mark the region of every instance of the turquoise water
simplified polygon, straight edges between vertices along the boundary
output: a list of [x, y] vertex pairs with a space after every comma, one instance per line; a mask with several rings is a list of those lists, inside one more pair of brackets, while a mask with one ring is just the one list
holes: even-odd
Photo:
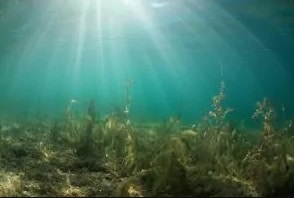
[[294, 1], [255, 1], [251, 0], [245, 1], [222, 0], [218, 1], [190, 0], [173, 1], [116, 0], [86, 0], [80, 1], [66, 0], [62, 1], [56, 0], [47, 1], [27, 0], [23, 1], [1, 0], [0, 5], [0, 112], [2, 116], [29, 117], [64, 117], [68, 103], [72, 98], [78, 101], [76, 108], [82, 113], [86, 111], [89, 100], [94, 99], [98, 113], [102, 118], [115, 107], [124, 107], [125, 92], [123, 88], [125, 81], [134, 80], [135, 84], [131, 89], [132, 102], [130, 111], [133, 120], [145, 122], [158, 122], [180, 113], [184, 122], [193, 123], [210, 110], [212, 96], [217, 95], [221, 80], [225, 81], [227, 97], [224, 104], [235, 109], [234, 114], [229, 115], [236, 120], [245, 120], [248, 125], [252, 124], [250, 118], [254, 111], [255, 103], [267, 96], [274, 104], [278, 113], [286, 119], [293, 117], [294, 108], [293, 81], [294, 67], [291, 57], [294, 49]]

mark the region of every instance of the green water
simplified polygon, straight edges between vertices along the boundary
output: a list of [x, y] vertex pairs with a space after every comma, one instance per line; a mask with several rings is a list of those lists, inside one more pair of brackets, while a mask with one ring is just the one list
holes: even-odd
[[76, 108], [84, 112], [90, 99], [94, 99], [99, 113], [103, 116], [116, 106], [124, 107], [125, 91], [123, 87], [125, 81], [134, 80], [135, 84], [131, 90], [132, 101], [131, 114], [134, 120], [148, 122], [158, 122], [171, 116], [181, 114], [184, 122], [192, 123], [202, 117], [211, 107], [211, 99], [217, 92], [221, 80], [225, 80], [227, 97], [225, 103], [236, 110], [233, 117], [237, 120], [246, 120], [250, 126], [250, 118], [254, 110], [256, 101], [269, 97], [278, 110], [285, 104], [287, 112], [281, 112], [289, 119], [293, 114], [293, 62], [290, 56], [294, 48], [293, 31], [293, 3], [289, 1], [268, 1], [264, 3], [257, 1], [168, 1], [120, 0], [104, 1], [100, 0], [72, 1], [38, 1], [34, 0], [18, 1], [9, 0], [1, 2], [0, 27], [1, 31], [0, 46], [0, 111], [2, 115], [10, 115], [18, 117], [41, 116], [62, 117], [69, 101], [74, 98], [79, 102]]
[[77, 0], [0, 0], [0, 196], [8, 197], [23, 196], [97, 196], [101, 197], [158, 196], [232, 197], [251, 196], [288, 197], [294, 194], [294, 107], [293, 82], [294, 20], [294, 1], [289, 0]]

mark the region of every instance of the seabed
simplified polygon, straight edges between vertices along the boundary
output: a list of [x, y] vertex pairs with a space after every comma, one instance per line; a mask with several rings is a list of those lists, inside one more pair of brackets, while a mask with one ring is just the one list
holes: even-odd
[[[223, 101], [225, 97], [224, 90], [221, 86], [219, 94], [212, 99], [212, 110], [193, 126], [183, 126], [180, 117], [172, 117], [163, 123], [155, 124], [133, 123], [129, 115], [129, 111], [113, 112], [103, 119], [97, 117], [93, 100], [90, 104], [83, 118], [75, 118], [71, 110], [72, 103], [70, 103], [64, 120], [49, 119], [43, 120], [38, 119], [16, 120], [2, 118], [0, 124], [0, 196], [156, 196], [289, 196], [294, 194], [294, 127], [291, 121], [285, 123], [283, 127], [277, 127], [274, 109], [267, 98], [257, 103], [255, 111], [252, 118], [260, 122], [260, 129], [251, 133], [226, 119], [227, 114], [232, 113], [232, 109], [223, 107]], [[130, 100], [125, 106], [130, 108]]]

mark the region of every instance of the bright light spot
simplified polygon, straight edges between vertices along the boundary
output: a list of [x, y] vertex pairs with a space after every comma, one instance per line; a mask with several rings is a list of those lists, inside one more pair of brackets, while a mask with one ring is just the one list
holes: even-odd
[[129, 4], [131, 3], [131, 0], [123, 0], [124, 3], [128, 5]]
[[155, 2], [151, 3], [151, 6], [154, 8], [160, 8], [168, 5], [168, 3], [166, 2]]

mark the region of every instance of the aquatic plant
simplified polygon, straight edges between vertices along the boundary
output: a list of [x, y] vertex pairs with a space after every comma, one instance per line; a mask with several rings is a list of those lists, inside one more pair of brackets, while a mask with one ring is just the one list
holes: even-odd
[[[94, 100], [90, 101], [84, 118], [79, 119], [71, 113], [73, 103], [69, 103], [67, 109], [69, 113], [65, 120], [47, 120], [33, 119], [19, 124], [19, 130], [25, 133], [10, 133], [11, 129], [0, 134], [0, 156], [2, 167], [6, 170], [17, 169], [25, 175], [20, 178], [28, 180], [24, 187], [16, 185], [18, 190], [7, 191], [0, 186], [0, 194], [19, 195], [49, 195], [70, 195], [96, 196], [100, 195], [115, 196], [260, 196], [270, 196], [294, 191], [294, 140], [290, 132], [293, 128], [290, 121], [282, 130], [276, 127], [274, 110], [267, 99], [259, 102], [252, 118], [262, 120], [262, 135], [248, 132], [241, 133], [234, 123], [226, 120], [227, 116], [233, 109], [223, 107], [225, 96], [225, 87], [222, 81], [219, 92], [212, 100], [213, 109], [192, 129], [186, 128], [178, 117], [171, 117], [159, 126], [147, 124], [134, 124], [130, 122], [129, 108], [131, 105], [129, 85], [126, 92], [126, 102], [123, 108], [111, 113], [103, 120], [97, 118]], [[5, 123], [1, 122], [1, 126], [9, 126], [14, 122]]]
[[257, 194], [264, 196], [270, 196], [278, 194], [283, 194], [283, 190], [289, 192], [289, 189], [293, 189], [294, 185], [294, 167], [288, 158], [290, 150], [288, 146], [294, 143], [293, 140], [287, 142], [287, 137], [285, 134], [277, 133], [280, 131], [275, 126], [276, 115], [274, 109], [267, 98], [264, 98], [262, 102], [257, 102], [255, 111], [252, 117], [254, 119], [262, 118], [262, 131], [261, 142], [258, 142], [249, 149], [243, 159], [241, 165], [243, 172], [244, 170], [243, 177], [248, 178], [250, 181]]
[[92, 100], [94, 99], [90, 100], [87, 111], [87, 119], [92, 123], [94, 123], [96, 121], [96, 117], [95, 104], [94, 100]]
[[284, 135], [293, 136], [294, 134], [294, 120], [290, 120], [286, 122], [284, 128], [283, 126], [282, 132]]
[[61, 140], [60, 134], [61, 132], [61, 128], [58, 121], [55, 121], [53, 125], [50, 130], [50, 137], [52, 141], [56, 142], [60, 142]]
[[93, 100], [92, 99], [89, 103], [87, 111], [86, 124], [85, 130], [83, 134], [81, 134], [79, 138], [80, 139], [80, 143], [79, 141], [78, 145], [77, 153], [78, 155], [87, 157], [95, 155], [94, 143], [93, 136], [93, 130], [95, 122], [95, 115], [96, 117], [95, 109], [95, 105]]
[[72, 122], [74, 118], [73, 113], [73, 106], [77, 104], [78, 101], [75, 99], [71, 99], [68, 104], [66, 114], [68, 121]]
[[72, 144], [73, 145], [74, 145], [80, 135], [81, 130], [81, 126], [77, 118], [74, 117], [73, 109], [74, 107], [78, 102], [76, 99], [71, 99], [68, 104], [67, 106], [66, 113], [66, 119], [65, 130], [64, 128], [65, 133], [61, 133], [62, 137], [63, 140]]
[[221, 132], [223, 125], [224, 127], [224, 122], [227, 115], [229, 113], [234, 111], [234, 109], [230, 108], [224, 108], [223, 103], [224, 100], [226, 96], [225, 93], [225, 82], [223, 81], [222, 80], [220, 86], [219, 90], [219, 94], [213, 97], [212, 100], [213, 103], [212, 104], [213, 110], [209, 111], [208, 115], [212, 118], [213, 118], [213, 122], [212, 125], [213, 125], [215, 130], [219, 132], [220, 130]]
[[256, 103], [256, 108], [254, 113], [252, 116], [253, 119], [257, 119], [260, 118], [262, 119], [263, 131], [263, 137], [266, 138], [270, 137], [274, 135], [275, 128], [274, 127], [275, 117], [275, 113], [274, 109], [271, 104], [269, 100], [265, 97], [260, 103], [260, 101]]
[[158, 132], [156, 133], [161, 133], [162, 135], [166, 135], [176, 133], [181, 131], [181, 121], [179, 117], [175, 117], [171, 116], [172, 117], [168, 117], [170, 118], [168, 119], [163, 120], [162, 124], [161, 125], [157, 127], [156, 131]]
[[130, 120], [130, 109], [132, 101], [132, 98], [130, 92], [131, 88], [134, 86], [135, 82], [134, 80], [129, 80], [131, 81], [126, 81], [125, 84], [125, 98], [126, 96], [125, 103], [124, 111], [125, 115], [125, 120], [124, 122], [126, 127], [129, 126], [131, 121]]
[[232, 131], [234, 127], [231, 125], [231, 122], [227, 123], [225, 123], [226, 118], [228, 113], [230, 113], [234, 111], [234, 109], [232, 108], [225, 108], [223, 104], [225, 97], [226, 99], [225, 90], [225, 85], [224, 81], [221, 81], [221, 82], [218, 95], [214, 96], [212, 99], [212, 104], [213, 110], [209, 111], [208, 114], [203, 116], [201, 120], [201, 121], [196, 124], [192, 125], [192, 130], [199, 131], [206, 133], [208, 133], [226, 131], [229, 129], [229, 131]]

